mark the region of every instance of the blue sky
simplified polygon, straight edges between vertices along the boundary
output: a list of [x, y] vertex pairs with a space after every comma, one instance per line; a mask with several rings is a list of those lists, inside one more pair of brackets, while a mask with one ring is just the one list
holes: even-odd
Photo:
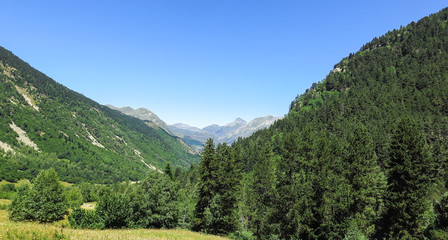
[[322, 80], [342, 58], [358, 50], [365, 43], [392, 30], [447, 7], [447, 2], [435, 0], [407, 1], [326, 1], [204, 0], [116, 1], [112, 0], [42, 1], [2, 0], [0, 12], [1, 31], [0, 44], [50, 77], [70, 88], [102, 104], [111, 104], [117, 106], [145, 107], [158, 115], [169, 124], [181, 122], [200, 127], [214, 123], [226, 124], [238, 117], [248, 120], [267, 115], [282, 116], [287, 113], [289, 105], [296, 95], [304, 92], [312, 83]]

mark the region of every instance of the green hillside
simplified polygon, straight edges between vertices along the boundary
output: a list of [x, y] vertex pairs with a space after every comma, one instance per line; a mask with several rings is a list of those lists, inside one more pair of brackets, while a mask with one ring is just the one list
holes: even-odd
[[[216, 149], [206, 147], [207, 158], [203, 159], [201, 165], [202, 170], [199, 207], [197, 205], [198, 228], [207, 228], [211, 231], [227, 231], [220, 225], [207, 225], [207, 209], [216, 208], [216, 199], [211, 197], [218, 192], [222, 197], [237, 194], [238, 223], [261, 239], [448, 239], [448, 140], [448, 8], [437, 13], [390, 32], [366, 44], [357, 52], [337, 63], [325, 79], [315, 84], [291, 103], [288, 115], [271, 126], [235, 143], [230, 150], [220, 144]], [[233, 175], [228, 171], [220, 172], [219, 163], [236, 161], [241, 168], [242, 176], [239, 187], [223, 191], [212, 187], [226, 182], [221, 178]], [[238, 226], [227, 219], [227, 230]], [[225, 217], [235, 220], [235, 215], [228, 213]], [[219, 214], [229, 210], [224, 204]]]
[[0, 46], [0, 177], [11, 182], [22, 178], [31, 178], [37, 175], [40, 169], [55, 168], [63, 180], [70, 182], [90, 181], [97, 182], [106, 182], [142, 179], [149, 168], [163, 169], [168, 161], [175, 167], [186, 168], [199, 159], [183, 141], [168, 134], [163, 130], [149, 127], [142, 121], [101, 105], [61, 85], [30, 66], [7, 50]]

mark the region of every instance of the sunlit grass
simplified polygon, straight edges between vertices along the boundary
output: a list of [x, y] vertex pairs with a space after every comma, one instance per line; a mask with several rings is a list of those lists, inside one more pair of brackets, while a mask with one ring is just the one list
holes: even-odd
[[142, 239], [165, 240], [171, 239], [188, 240], [200, 239], [211, 240], [222, 240], [228, 238], [202, 234], [185, 230], [166, 230], [144, 229], [127, 229], [105, 230], [96, 230], [70, 229], [67, 219], [51, 224], [41, 224], [33, 222], [12, 222], [8, 220], [6, 210], [0, 210], [0, 239], [78, 239], [82, 240], [89, 239], [134, 239], [138, 240]]
[[72, 183], [64, 182], [65, 181], [60, 181], [61, 185], [63, 185], [65, 187], [69, 187], [73, 185]]
[[85, 202], [87, 203], [83, 203], [81, 207], [82, 208], [86, 210], [94, 210], [94, 207], [95, 209], [97, 203], [95, 202]]
[[[29, 183], [29, 180], [25, 179], [21, 179], [16, 183], [12, 183], [16, 186], [17, 186], [24, 183]], [[65, 187], [69, 187], [73, 185], [74, 185], [74, 184], [62, 181], [59, 182]], [[0, 183], [0, 186], [3, 185], [9, 184], [13, 182], [10, 182], [3, 179]]]

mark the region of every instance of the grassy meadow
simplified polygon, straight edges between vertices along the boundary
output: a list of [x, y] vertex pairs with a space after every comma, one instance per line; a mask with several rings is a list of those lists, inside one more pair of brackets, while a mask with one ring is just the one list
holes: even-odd
[[[131, 239], [135, 240], [142, 239], [167, 240], [169, 239], [190, 240], [198, 239], [213, 240], [227, 239], [228, 238], [202, 234], [185, 230], [179, 230], [175, 229], [171, 230], [141, 229], [125, 229], [97, 230], [71, 229], [69, 225], [68, 220], [64, 220], [50, 224], [41, 224], [33, 222], [12, 222], [8, 220], [7, 214], [7, 210], [0, 210], [0, 239], [74, 239], [78, 240], [91, 239]], [[7, 201], [3, 201], [2, 203], [7, 203]]]

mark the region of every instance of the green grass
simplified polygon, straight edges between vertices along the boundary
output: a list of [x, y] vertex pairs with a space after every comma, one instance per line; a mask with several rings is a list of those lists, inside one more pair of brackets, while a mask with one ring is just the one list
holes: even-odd
[[202, 239], [209, 240], [224, 240], [229, 238], [210, 235], [207, 235], [186, 230], [180, 230], [176, 229], [170, 230], [148, 229], [123, 229], [95, 230], [71, 229], [67, 220], [64, 220], [50, 224], [41, 224], [33, 222], [12, 222], [8, 220], [6, 210], [0, 210], [0, 239], [75, 239], [79, 240], [94, 239], [132, 239], [141, 240], [145, 239], [158, 240], [169, 240], [167, 239], [188, 240]]
[[11, 200], [7, 199], [0, 199], [0, 210], [5, 210], [7, 209], [9, 204], [10, 204]]

